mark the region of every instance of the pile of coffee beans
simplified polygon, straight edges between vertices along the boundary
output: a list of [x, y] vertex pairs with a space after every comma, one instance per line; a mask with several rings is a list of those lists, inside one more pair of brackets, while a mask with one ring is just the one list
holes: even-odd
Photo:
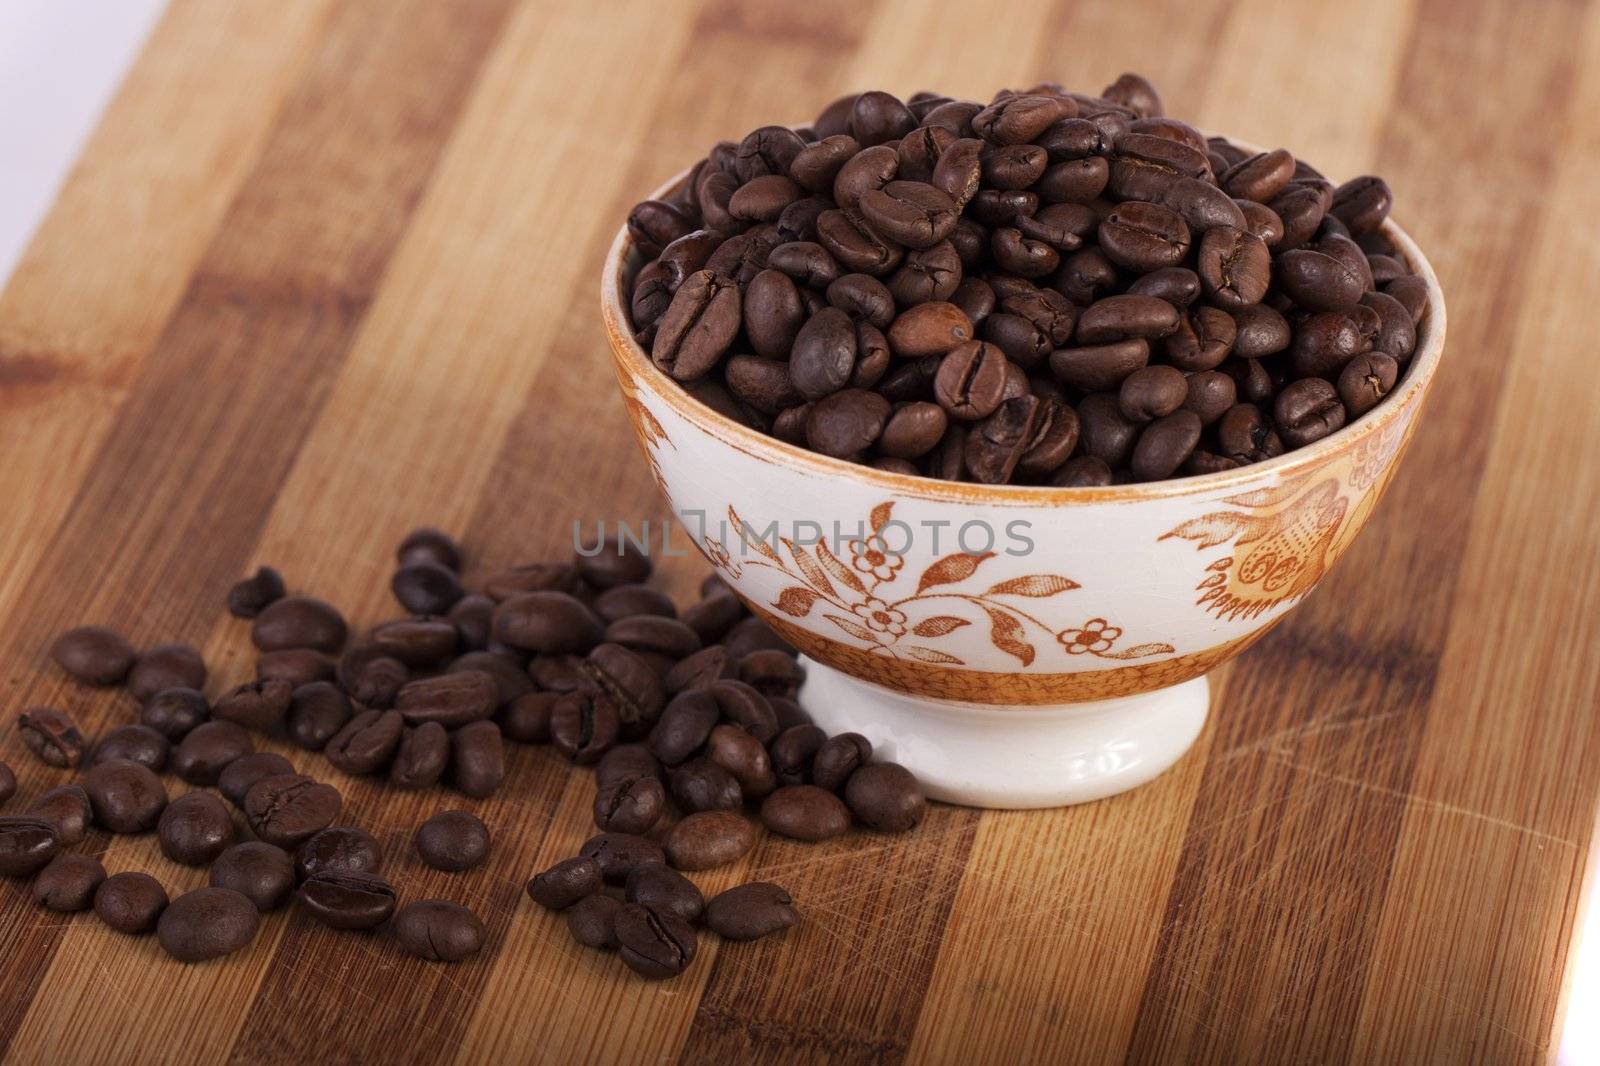
[[[301, 772], [280, 752], [255, 749], [258, 736], [320, 753], [335, 771], [377, 776], [399, 790], [448, 784], [475, 800], [493, 795], [505, 779], [504, 742], [547, 744], [595, 771], [594, 836], [570, 859], [528, 883], [531, 898], [564, 914], [573, 937], [590, 947], [611, 948], [636, 972], [656, 979], [682, 972], [694, 956], [700, 924], [728, 939], [753, 939], [794, 925], [797, 911], [782, 887], [758, 881], [706, 900], [684, 873], [726, 865], [751, 852], [764, 830], [807, 843], [835, 838], [856, 825], [882, 832], [909, 831], [924, 817], [925, 799], [911, 774], [893, 763], [873, 762], [871, 744], [857, 733], [827, 737], [795, 702], [803, 673], [793, 650], [713, 576], [702, 585], [699, 600], [682, 610], [649, 583], [652, 562], [640, 550], [613, 539], [566, 562], [534, 563], [491, 574], [476, 593], [462, 587], [460, 547], [436, 529], [409, 534], [398, 551], [392, 591], [409, 614], [375, 625], [354, 640], [339, 609], [315, 597], [291, 594], [278, 571], [264, 566], [229, 591], [228, 609], [250, 621], [258, 675], [209, 700], [207, 664], [190, 645], [166, 644], [141, 652], [104, 626], [79, 627], [56, 639], [50, 654], [73, 678], [97, 686], [122, 685], [141, 704], [140, 722], [116, 725], [90, 745], [69, 713], [54, 707], [28, 707], [16, 719], [23, 744], [47, 767], [78, 772], [78, 779], [37, 795], [22, 814], [0, 816], [0, 877], [32, 877], [35, 901], [58, 912], [93, 910], [109, 927], [128, 934], [154, 933], [172, 958], [196, 963], [238, 951], [254, 938], [261, 915], [295, 900], [315, 920], [340, 931], [386, 929], [399, 948], [426, 960], [457, 961], [479, 952], [487, 934], [480, 918], [461, 904], [432, 898], [401, 905], [396, 887], [379, 874], [384, 849], [369, 831], [341, 821], [345, 798], [336, 786]], [[167, 860], [209, 870], [209, 885], [174, 898], [147, 872], [107, 873], [96, 857], [71, 851], [94, 825], [113, 833], [154, 833]], [[416, 827], [412, 846], [424, 865], [454, 874], [477, 868], [491, 854], [491, 829], [472, 811], [447, 808]], [[17, 790], [11, 768], [0, 762], [0, 804]], [[170, 799], [164, 772], [194, 787]]]
[[1130, 73], [1092, 97], [1049, 85], [998, 93], [987, 105], [923, 92], [904, 100], [877, 90], [835, 100], [807, 127], [765, 126], [715, 146], [668, 199], [638, 203], [627, 219], [638, 261], [628, 296], [633, 328], [655, 363], [704, 403], [748, 426], [824, 454], [899, 473], [986, 483], [1093, 486], [1216, 472], [1263, 460], [1318, 440], [1372, 409], [1391, 391], [1414, 349], [1427, 289], [1380, 229], [1393, 200], [1383, 179], [1366, 175], [1337, 186], [1284, 149], [1253, 153], [1163, 114], [1160, 98], [1146, 80]]

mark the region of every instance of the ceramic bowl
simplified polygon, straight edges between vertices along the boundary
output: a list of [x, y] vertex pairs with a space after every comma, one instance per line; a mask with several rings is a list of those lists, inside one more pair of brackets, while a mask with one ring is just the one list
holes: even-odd
[[624, 227], [603, 266], [602, 306], [621, 394], [649, 466], [685, 531], [743, 600], [809, 660], [800, 702], [824, 730], [862, 732], [880, 755], [908, 765], [935, 799], [987, 807], [1041, 807], [1093, 800], [1144, 783], [1171, 765], [1196, 738], [1209, 708], [1207, 672], [1247, 648], [1314, 588], [1363, 527], [1397, 466], [1440, 361], [1447, 321], [1435, 272], [1408, 236], [1390, 221], [1384, 231], [1430, 291], [1415, 353], [1396, 388], [1379, 407], [1328, 437], [1275, 459], [1224, 472], [1144, 484], [1068, 489], [952, 483], [884, 472], [807, 451], [743, 426], [700, 403], [659, 370], [632, 337], [620, 293], [638, 262]]

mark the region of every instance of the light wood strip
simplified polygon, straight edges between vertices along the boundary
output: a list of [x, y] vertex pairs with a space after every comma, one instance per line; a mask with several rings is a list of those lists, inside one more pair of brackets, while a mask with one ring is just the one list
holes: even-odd
[[[221, 595], [249, 555], [282, 472], [287, 469], [423, 186], [499, 19], [496, 8], [478, 4], [473, 25], [427, 5], [344, 5], [326, 31], [306, 78], [296, 88], [188, 291], [74, 505], [74, 517], [24, 595], [49, 587], [57, 610], [141, 616], [132, 633], [141, 642], [191, 635], [221, 614]], [[241, 1017], [277, 939], [260, 936], [226, 973], [174, 963], [148, 938], [113, 937], [87, 919], [64, 928], [62, 944], [8, 1050], [14, 1061], [116, 1061], [130, 1039], [150, 1048], [182, 1048], [182, 1055], [214, 1060], [229, 1048], [238, 1024], [226, 1024], [230, 1009]], [[147, 570], [129, 568], [115, 587], [100, 586], [78, 561], [136, 551]], [[156, 864], [153, 839], [115, 840], [105, 854], [112, 870]], [[214, 692], [249, 675], [251, 658], [212, 655]], [[193, 885], [204, 875], [167, 868], [170, 888]], [[146, 987], [163, 989], [160, 1007], [126, 990]], [[102, 722], [89, 719], [85, 732], [98, 734]]]
[[[1548, 87], [1569, 101], [1548, 181], [1538, 192], [1547, 203], [1539, 225], [1526, 235], [1541, 254], [1531, 263], [1497, 385], [1504, 389], [1462, 566], [1463, 574], [1415, 778], [1404, 804], [1405, 822], [1352, 1049], [1353, 1058], [1399, 1061], [1425, 1055], [1489, 1062], [1538, 1061], [1554, 1051], [1556, 1002], [1539, 990], [1570, 967], [1580, 879], [1592, 842], [1600, 777], [1600, 658], [1600, 576], [1600, 470], [1587, 458], [1600, 454], [1600, 406], [1594, 389], [1582, 388], [1592, 368], [1586, 351], [1565, 339], [1583, 333], [1592, 311], [1592, 279], [1600, 274], [1600, 250], [1577, 220], [1600, 212], [1592, 164], [1600, 150], [1600, 69], [1579, 64], [1572, 84], [1554, 71]], [[1570, 28], [1576, 57], [1600, 48], [1600, 9], [1591, 8], [1585, 29]], [[1494, 936], [1461, 937], [1469, 929], [1494, 929]], [[1552, 498], [1567, 504], [1553, 509], [1538, 503]]]

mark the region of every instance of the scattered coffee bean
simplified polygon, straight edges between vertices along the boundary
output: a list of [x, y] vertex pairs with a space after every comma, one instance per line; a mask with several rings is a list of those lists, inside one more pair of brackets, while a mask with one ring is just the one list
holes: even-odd
[[246, 793], [243, 810], [250, 828], [261, 841], [284, 848], [296, 847], [309, 837], [332, 824], [342, 808], [342, 797], [336, 788], [300, 774], [283, 774], [259, 779]]
[[450, 780], [456, 789], [473, 798], [486, 798], [497, 791], [506, 774], [503, 740], [499, 728], [493, 721], [477, 721], [456, 730], [450, 736]]
[[709, 869], [731, 863], [750, 851], [758, 840], [757, 826], [734, 810], [707, 810], [689, 814], [669, 829], [663, 841], [667, 857], [675, 869], [692, 871]]
[[725, 769], [708, 759], [701, 757], [688, 760], [670, 773], [669, 786], [674, 801], [680, 809], [687, 813], [716, 810], [739, 810], [743, 804], [743, 791], [737, 779]]
[[299, 898], [302, 906], [316, 919], [331, 928], [343, 930], [366, 930], [374, 928], [388, 920], [395, 908], [397, 896], [393, 887], [382, 878], [371, 873], [334, 870], [315, 873], [306, 879], [299, 889]]
[[614, 936], [623, 962], [642, 976], [652, 979], [664, 979], [681, 973], [693, 960], [697, 945], [697, 937], [692, 927], [672, 913], [647, 905], [629, 903], [622, 906], [613, 917]]
[[81, 781], [90, 801], [96, 823], [114, 833], [140, 833], [154, 828], [167, 803], [167, 794], [159, 777], [147, 767], [127, 760], [115, 760], [95, 765], [83, 774]]
[[250, 730], [265, 732], [273, 730], [283, 721], [288, 709], [293, 689], [289, 682], [281, 679], [249, 681], [236, 687], [216, 701], [212, 709], [212, 716], [217, 719], [236, 723]]
[[260, 656], [257, 663], [257, 679], [263, 681], [280, 681], [295, 689], [317, 682], [329, 682], [336, 676], [337, 664], [330, 656], [310, 648], [292, 648], [266, 653]]
[[411, 681], [401, 688], [395, 699], [394, 707], [409, 725], [417, 725], [426, 722], [438, 722], [448, 730], [490, 717], [499, 704], [499, 688], [490, 674], [476, 670], [463, 670]]
[[580, 765], [594, 763], [617, 741], [621, 728], [621, 718], [611, 698], [605, 694], [586, 690], [577, 690], [564, 695], [552, 705], [550, 728], [552, 742], [557, 749]]
[[284, 756], [271, 752], [255, 752], [238, 757], [228, 764], [217, 777], [216, 788], [236, 807], [242, 807], [250, 788], [258, 781], [267, 777], [295, 773], [293, 765]]
[[778, 789], [762, 802], [760, 813], [762, 823], [772, 831], [793, 839], [810, 842], [825, 840], [842, 834], [849, 829], [850, 813], [845, 804], [832, 792], [815, 785], [794, 785]]
[[688, 689], [673, 697], [652, 729], [649, 738], [650, 749], [662, 763], [668, 766], [677, 766], [685, 761], [705, 744], [718, 721], [721, 713], [716, 701], [708, 692], [697, 689]]
[[68, 913], [86, 910], [91, 906], [95, 892], [106, 878], [105, 870], [99, 860], [93, 856], [70, 853], [63, 853], [56, 856], [36, 875], [32, 887], [34, 901], [50, 911]]
[[285, 718], [289, 738], [300, 747], [310, 750], [322, 750], [349, 722], [353, 713], [350, 698], [336, 685], [328, 681], [315, 681], [298, 687], [292, 692]]
[[380, 653], [394, 657], [410, 667], [427, 667], [436, 665], [454, 657], [460, 648], [460, 632], [453, 623], [443, 618], [402, 618], [372, 628], [367, 639], [370, 646]]
[[157, 824], [157, 834], [162, 852], [167, 858], [185, 865], [209, 865], [234, 841], [234, 825], [227, 809], [217, 796], [209, 792], [195, 791], [176, 797], [162, 812]]
[[292, 596], [277, 600], [266, 607], [256, 617], [252, 625], [252, 639], [259, 651], [266, 652], [296, 648], [309, 648], [331, 654], [338, 653], [346, 641], [348, 630], [342, 615], [331, 605], [321, 600], [305, 596]]
[[451, 753], [451, 740], [445, 728], [437, 722], [426, 722], [419, 726], [405, 731], [389, 768], [389, 782], [398, 787], [408, 789], [420, 789], [433, 786], [442, 778], [449, 764]]
[[649, 863], [662, 863], [666, 861], [666, 855], [661, 846], [647, 838], [630, 834], [602, 832], [586, 841], [580, 849], [580, 857], [592, 859], [596, 862], [605, 881], [612, 884], [622, 884], [635, 867]]
[[364, 874], [376, 870], [382, 859], [382, 847], [368, 831], [354, 826], [335, 826], [317, 832], [301, 844], [295, 855], [294, 864], [296, 876], [303, 881], [314, 876], [326, 874]]
[[575, 553], [574, 565], [579, 575], [592, 586], [598, 589], [609, 589], [624, 585], [644, 582], [650, 577], [653, 567], [645, 545], [638, 544], [617, 535], [607, 540], [591, 553], [588, 548]]
[[529, 652], [553, 655], [586, 652], [603, 639], [604, 627], [597, 615], [575, 597], [561, 591], [539, 591], [520, 594], [502, 602], [495, 612], [492, 630], [493, 638], [508, 646]]
[[773, 742], [770, 748], [770, 760], [776, 780], [780, 785], [796, 785], [810, 782], [814, 757], [827, 740], [826, 734], [815, 725], [799, 724], [784, 730]]
[[707, 759], [726, 770], [737, 780], [745, 799], [758, 799], [773, 791], [776, 786], [776, 780], [768, 753], [760, 741], [740, 726], [724, 724], [713, 728], [706, 747]]
[[622, 900], [597, 892], [581, 899], [565, 908], [565, 919], [570, 933], [577, 942], [587, 947], [598, 949], [613, 949], [617, 947], [615, 918], [625, 905]]
[[420, 527], [408, 533], [399, 544], [396, 554], [397, 564], [402, 567], [417, 563], [430, 563], [451, 571], [459, 572], [462, 564], [462, 554], [458, 545], [449, 535], [433, 527]]
[[920, 823], [926, 811], [926, 801], [913, 775], [899, 764], [883, 762], [862, 766], [852, 774], [845, 788], [845, 798], [851, 812], [862, 825], [879, 831], [895, 833], [908, 831]]
[[417, 852], [426, 864], [436, 869], [451, 872], [460, 872], [477, 866], [487, 858], [490, 848], [490, 835], [488, 829], [480, 819], [468, 812], [456, 810], [441, 812], [432, 816], [417, 829], [414, 840]]
[[394, 914], [391, 926], [396, 941], [402, 949], [417, 957], [433, 961], [456, 962], [474, 955], [481, 949], [486, 935], [483, 924], [473, 912], [458, 904], [441, 900], [426, 900], [408, 904]]
[[238, 618], [253, 619], [265, 608], [285, 596], [286, 588], [282, 576], [277, 570], [269, 566], [261, 566], [251, 577], [240, 580], [230, 589], [227, 600], [229, 612]]
[[603, 831], [643, 835], [655, 826], [665, 806], [666, 793], [661, 781], [653, 776], [638, 776], [615, 781], [598, 791], [593, 806], [594, 824]]
[[595, 781], [597, 788], [605, 788], [621, 779], [639, 776], [653, 776], [663, 780], [663, 769], [661, 764], [644, 744], [631, 743], [617, 746], [606, 753], [595, 766]]
[[411, 562], [399, 568], [392, 577], [391, 588], [397, 600], [408, 612], [418, 615], [444, 615], [465, 595], [458, 576], [453, 570], [431, 562]]
[[694, 884], [677, 871], [662, 865], [651, 864], [635, 868], [626, 880], [625, 897], [628, 903], [643, 905], [670, 914], [691, 925], [698, 922], [705, 906], [703, 895]]
[[117, 727], [101, 738], [92, 751], [89, 760], [91, 765], [118, 759], [124, 759], [139, 763], [158, 773], [164, 769], [172, 746], [165, 736], [148, 726], [135, 724]]
[[143, 872], [120, 872], [105, 878], [95, 889], [92, 903], [95, 914], [109, 928], [126, 935], [142, 935], [155, 930], [160, 915], [169, 903], [167, 893], [155, 878]]
[[141, 722], [159, 732], [173, 743], [178, 743], [192, 730], [208, 718], [210, 711], [209, 705], [203, 694], [193, 689], [175, 688], [163, 691], [146, 703], [141, 713]]
[[157, 923], [158, 940], [165, 951], [180, 962], [196, 963], [227, 955], [246, 946], [254, 937], [259, 921], [258, 909], [241, 893], [226, 888], [206, 887], [193, 890], [180, 896], [163, 909]]
[[25, 746], [42, 761], [52, 766], [64, 768], [75, 767], [82, 761], [84, 745], [83, 738], [76, 724], [67, 714], [50, 707], [36, 707], [23, 711], [18, 718], [18, 728]]
[[87, 793], [80, 784], [72, 783], [49, 790], [36, 798], [27, 808], [26, 815], [48, 822], [54, 827], [61, 847], [70, 847], [82, 841], [93, 819], [93, 810]]
[[236, 891], [249, 899], [257, 910], [264, 912], [276, 909], [286, 902], [296, 883], [293, 864], [289, 853], [279, 847], [260, 841], [250, 841], [234, 845], [223, 852], [210, 867], [209, 885]]
[[339, 770], [355, 776], [375, 773], [387, 767], [399, 747], [405, 723], [399, 712], [368, 710], [354, 716], [324, 747], [324, 756]]
[[484, 594], [466, 594], [452, 606], [444, 618], [456, 629], [458, 647], [465, 652], [481, 651], [488, 645], [492, 623], [492, 617], [496, 602]]
[[451, 663], [446, 672], [451, 673], [474, 670], [488, 674], [495, 682], [498, 689], [498, 703], [501, 708], [521, 696], [536, 691], [537, 687], [517, 653], [506, 648], [496, 651], [473, 651], [460, 656]]
[[62, 845], [54, 823], [42, 817], [25, 815], [21, 816], [0, 816], [0, 876], [13, 877], [31, 877], [50, 862], [56, 855]]
[[127, 677], [126, 684], [131, 694], [142, 703], [163, 691], [172, 688], [202, 689], [207, 676], [206, 666], [198, 650], [188, 644], [164, 644], [151, 649], [139, 655]]
[[554, 707], [562, 698], [557, 692], [529, 691], [505, 702], [494, 717], [506, 738], [524, 744], [542, 744], [550, 742]]
[[352, 700], [370, 709], [386, 709], [391, 707], [399, 692], [409, 680], [409, 672], [404, 663], [367, 645], [359, 645], [346, 652], [340, 661], [337, 674], [339, 684]]
[[726, 890], [707, 903], [704, 914], [706, 926], [721, 937], [731, 940], [754, 940], [773, 934], [796, 924], [798, 917], [789, 893], [778, 885], [767, 882], [752, 882]]
[[872, 753], [871, 744], [865, 737], [857, 733], [844, 733], [828, 738], [817, 750], [813, 758], [811, 772], [812, 783], [821, 788], [834, 792], [840, 791], [857, 768], [868, 763]]
[[136, 660], [135, 652], [125, 639], [110, 629], [98, 626], [85, 626], [73, 629], [61, 635], [51, 646], [51, 656], [65, 671], [77, 680], [92, 685], [105, 686], [119, 684], [127, 677]]
[[552, 910], [563, 910], [601, 889], [602, 879], [600, 863], [591, 858], [579, 857], [565, 860], [532, 878], [527, 885], [528, 895], [538, 904]]

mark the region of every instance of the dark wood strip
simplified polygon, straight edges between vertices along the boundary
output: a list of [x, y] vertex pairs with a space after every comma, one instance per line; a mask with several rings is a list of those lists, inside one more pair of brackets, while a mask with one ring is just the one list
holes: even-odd
[[[131, 700], [121, 693], [86, 695], [67, 685], [45, 662], [45, 650], [56, 632], [87, 620], [113, 623], [141, 645], [174, 639], [202, 641], [251, 550], [278, 487], [310, 425], [447, 136], [479, 60], [497, 28], [503, 5], [475, 3], [464, 14], [425, 5], [370, 1], [342, 6], [303, 82], [288, 99], [261, 156], [152, 352], [57, 534], [19, 594], [0, 635], [0, 656], [19, 683], [11, 690], [19, 704], [57, 700], [75, 710], [89, 736], [136, 716]], [[37, 922], [28, 906], [13, 906], [0, 926], [0, 945], [13, 961], [0, 1014], [0, 1040], [9, 1043], [53, 954], [63, 924]], [[28, 793], [66, 778], [28, 773], [23, 784]], [[8, 729], [6, 756], [15, 766], [29, 760]]]
[[[1580, 12], [1574, 5], [1507, 8], [1488, 3], [1427, 0], [1416, 15], [1375, 167], [1398, 189], [1400, 219], [1429, 251], [1447, 293], [1494, 292], [1498, 300], [1453, 302], [1448, 355], [1405, 464], [1369, 528], [1315, 596], [1240, 661], [1215, 713], [1218, 735], [1175, 882], [1129, 1055], [1130, 1060], [1239, 1061], [1269, 1054], [1338, 1062], [1353, 1028], [1441, 650], [1468, 529], [1469, 509], [1461, 505], [1460, 484], [1483, 466], [1497, 395], [1494, 387], [1515, 328], [1517, 299], [1541, 205], [1532, 187], [1484, 197], [1484, 174], [1476, 168], [1440, 169], [1431, 161], [1460, 156], [1462, 142], [1473, 144], [1472, 158], [1519, 157], [1532, 173], [1549, 166], [1573, 69], [1570, 58], [1538, 49], [1537, 42], [1574, 36]], [[1449, 102], [1465, 93], [1496, 100], [1497, 111], [1466, 112]]]

